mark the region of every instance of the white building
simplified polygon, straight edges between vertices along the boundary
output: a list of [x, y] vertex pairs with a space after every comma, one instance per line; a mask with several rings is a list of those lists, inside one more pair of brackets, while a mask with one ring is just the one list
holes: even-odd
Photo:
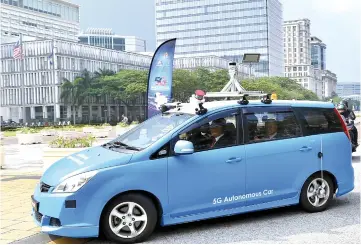
[[306, 19], [302, 19], [298, 20], [284, 21], [284, 34], [283, 32], [284, 40], [284, 48], [285, 76], [290, 78], [296, 81], [303, 86], [303, 87], [312, 91], [318, 95], [318, 97], [322, 98], [322, 86], [322, 77], [321, 73], [313, 68], [311, 64], [311, 43], [310, 24], [310, 20]]
[[360, 95], [360, 82], [349, 82], [347, 83], [341, 83], [337, 84], [336, 92], [338, 96], [343, 97], [343, 96]]
[[275, 75], [280, 76], [283, 72], [282, 22], [282, 5], [279, 0], [254, 0], [246, 1], [224, 0], [220, 1], [208, 0], [189, 0], [185, 1], [163, 0], [156, 0], [155, 14], [156, 18], [157, 45], [172, 38], [177, 38], [176, 55], [185, 57], [206, 56], [216, 56], [240, 63], [245, 53], [261, 53], [260, 63], [254, 65], [256, 73], [260, 76], [270, 76]]
[[134, 52], [146, 52], [146, 41], [138, 37], [132, 36], [123, 36], [117, 35], [113, 33], [112, 29], [100, 28], [89, 28], [80, 34], [79, 34], [78, 38], [80, 43], [111, 49], [123, 51]]
[[[74, 42], [45, 40], [46, 41], [36, 41], [24, 42], [23, 47], [25, 59], [24, 60], [25, 104], [26, 116], [25, 121], [43, 120], [52, 121], [66, 120], [72, 117], [72, 111], [70, 106], [65, 105], [60, 99], [60, 87], [64, 77], [71, 81], [85, 69], [91, 72], [97, 71], [100, 69], [109, 69], [116, 72], [122, 69], [129, 69], [148, 70], [152, 59], [152, 56], [114, 50], [86, 45]], [[12, 57], [14, 43], [1, 45], [1, 56], [0, 95], [1, 109], [0, 114], [3, 120], [11, 119], [17, 122], [22, 118], [22, 94], [20, 64], [20, 60], [16, 60]], [[89, 117], [93, 119], [101, 118], [105, 116], [104, 111], [108, 111], [108, 117], [118, 118], [123, 113], [130, 115], [144, 115], [144, 107], [145, 103], [144, 98], [140, 97], [137, 101], [128, 103], [132, 105], [130, 109], [123, 104], [113, 100], [107, 100], [108, 108], [105, 108], [103, 98], [93, 98], [91, 102], [90, 116], [88, 113], [88, 106], [87, 104], [77, 109], [77, 118], [87, 121]], [[229, 61], [216, 57], [194, 57], [188, 58], [175, 59], [174, 68], [189, 69], [193, 69], [200, 66], [213, 70], [222, 68], [227, 70]], [[51, 64], [48, 58], [52, 51], [53, 44], [54, 46], [54, 65]], [[247, 75], [241, 71], [241, 75]], [[128, 109], [133, 111], [129, 114]]]
[[331, 97], [336, 93], [337, 87], [337, 78], [336, 74], [328, 70], [322, 70], [322, 79], [324, 86], [324, 92], [323, 96], [326, 97]]
[[63, 0], [1, 0], [0, 6], [1, 34], [1, 43], [7, 43], [16, 42], [19, 38], [19, 33], [22, 33], [24, 37], [24, 41], [38, 39], [51, 39], [77, 41], [77, 36], [79, 32], [79, 6]]

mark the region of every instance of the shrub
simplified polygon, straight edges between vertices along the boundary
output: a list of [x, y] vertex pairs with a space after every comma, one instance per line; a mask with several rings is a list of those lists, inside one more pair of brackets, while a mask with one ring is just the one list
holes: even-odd
[[117, 126], [124, 127], [128, 127], [128, 124], [127, 124], [123, 122], [119, 122], [117, 125]]
[[92, 135], [87, 135], [87, 136], [71, 138], [65, 137], [58, 137], [50, 142], [49, 145], [49, 147], [54, 148], [78, 148], [91, 147], [94, 141], [95, 141], [95, 137], [91, 136]]
[[31, 128], [24, 127], [17, 131], [18, 132], [22, 134], [30, 134], [39, 133], [40, 130], [39, 129]]
[[134, 121], [130, 124], [135, 125], [139, 124], [139, 121]]

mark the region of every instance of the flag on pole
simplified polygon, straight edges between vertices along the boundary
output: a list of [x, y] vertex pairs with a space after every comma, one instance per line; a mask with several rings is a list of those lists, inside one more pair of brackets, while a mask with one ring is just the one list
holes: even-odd
[[50, 63], [50, 65], [53, 65], [53, 48], [52, 51], [50, 55], [48, 56], [48, 60]]
[[20, 39], [15, 45], [13, 51], [13, 58], [16, 59], [22, 59], [23, 57], [22, 48], [22, 44], [21, 46]]

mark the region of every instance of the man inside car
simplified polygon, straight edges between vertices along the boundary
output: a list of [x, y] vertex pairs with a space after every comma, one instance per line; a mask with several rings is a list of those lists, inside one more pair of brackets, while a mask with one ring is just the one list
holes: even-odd
[[227, 124], [225, 119], [224, 118], [220, 118], [213, 121], [209, 127], [212, 138], [212, 142], [210, 146], [210, 148], [220, 148], [225, 147], [231, 145], [235, 144], [234, 143], [233, 139], [226, 134], [225, 133], [225, 129]]

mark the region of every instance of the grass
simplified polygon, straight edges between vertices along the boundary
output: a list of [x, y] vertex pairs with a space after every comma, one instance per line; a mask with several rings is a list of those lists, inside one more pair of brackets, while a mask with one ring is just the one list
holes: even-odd
[[4, 131], [4, 137], [11, 137], [16, 136], [16, 131]]

